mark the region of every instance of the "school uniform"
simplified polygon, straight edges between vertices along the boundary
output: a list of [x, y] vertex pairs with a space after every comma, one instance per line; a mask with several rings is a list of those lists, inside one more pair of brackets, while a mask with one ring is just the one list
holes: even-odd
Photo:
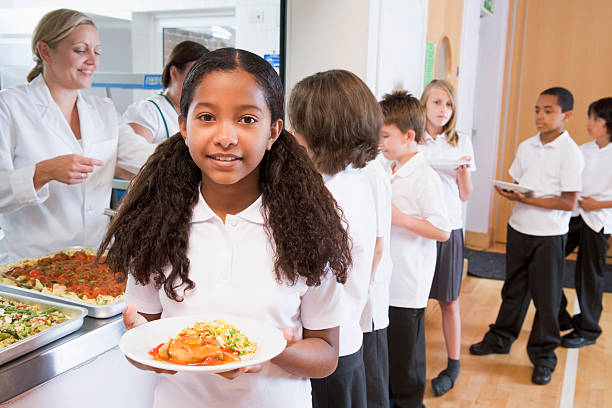
[[[424, 310], [427, 305], [431, 285], [435, 271], [437, 246], [435, 240], [425, 238], [405, 228], [391, 225], [391, 254], [393, 265], [390, 288], [390, 305], [389, 312], [390, 322], [388, 330], [390, 376], [390, 396], [396, 406], [403, 407], [422, 407], [426, 379], [424, 317]], [[426, 162], [423, 153], [418, 153], [391, 175], [392, 195], [392, 202], [403, 213], [426, 220], [438, 229], [450, 232], [450, 223], [447, 217], [442, 183], [440, 177]]]
[[390, 249], [391, 207], [391, 186], [389, 176], [381, 163], [377, 160], [371, 160], [363, 170], [368, 179], [373, 194], [376, 213], [376, 237], [383, 240], [383, 252], [374, 275], [374, 279], [370, 283], [367, 301], [361, 316], [360, 326], [363, 332], [363, 352], [366, 380], [367, 408], [385, 408], [389, 406], [388, 380], [389, 380], [387, 335], [389, 298], [389, 285], [392, 269]]
[[162, 93], [160, 93], [134, 103], [129, 106], [123, 115], [123, 117], [127, 123], [135, 123], [148, 129], [153, 134], [153, 143], [158, 144], [164, 141], [178, 132], [179, 130], [178, 118], [179, 114], [166, 95]]
[[[152, 282], [144, 286], [136, 283], [131, 275], [128, 279], [126, 295], [128, 303], [135, 302], [140, 312], [153, 314], [162, 312], [161, 318], [216, 312], [247, 317], [263, 321], [280, 329], [290, 328], [301, 337], [303, 328], [318, 330], [339, 326], [342, 315], [342, 288], [329, 273], [318, 287], [308, 287], [302, 277], [294, 284], [277, 281], [274, 271], [274, 247], [265, 231], [261, 196], [246, 209], [235, 215], [227, 215], [224, 223], [210, 208], [200, 194], [192, 215], [187, 256], [190, 261], [189, 277], [196, 284], [193, 290], [185, 291], [185, 285], [180, 286], [177, 291], [185, 300], [177, 302], [167, 297], [163, 288], [157, 290]], [[181, 372], [174, 375], [159, 375], [154, 395], [154, 407], [162, 408], [175, 406], [188, 407], [273, 407], [311, 407], [310, 384], [308, 380], [291, 374], [273, 363], [268, 363], [257, 373], [245, 373], [230, 381], [218, 375], [197, 375]], [[167, 277], [170, 271], [167, 267], [163, 272]]]
[[[557, 360], [554, 351], [560, 342], [558, 317], [561, 298], [564, 251], [571, 211], [551, 210], [516, 202], [508, 224], [506, 255], [506, 277], [502, 291], [502, 302], [496, 322], [491, 326], [483, 341], [499, 352], [507, 352], [514, 340], [518, 337], [529, 303], [530, 295], [533, 299], [536, 311], [527, 347], [529, 358], [534, 365], [546, 367], [553, 371]], [[553, 141], [543, 145], [539, 134], [521, 143], [509, 171], [512, 178], [520, 184], [533, 190], [533, 197], [559, 196], [563, 192], [573, 192], [582, 190], [582, 172], [584, 165], [583, 155], [566, 130]]]
[[[612, 230], [612, 209], [608, 208], [594, 211], [586, 211], [577, 204], [570, 220], [568, 238], [565, 250], [566, 257], [578, 246], [575, 274], [576, 292], [580, 307], [580, 313], [571, 318], [567, 311], [567, 299], [563, 293], [560, 314], [560, 322], [569, 322], [581, 337], [591, 340], [597, 339], [601, 333], [599, 322], [602, 310], [602, 299], [604, 288], [605, 259], [609, 246], [608, 239]], [[608, 144], [601, 149], [594, 140], [579, 147], [585, 158], [585, 166], [582, 176], [583, 187], [580, 197], [590, 197], [599, 201], [612, 201], [612, 173], [609, 167], [612, 162], [612, 144]]]
[[369, 282], [376, 236], [376, 213], [372, 193], [367, 179], [362, 170], [348, 166], [346, 169], [332, 176], [324, 173], [323, 178], [327, 187], [343, 212], [352, 244], [351, 254], [353, 261], [352, 269], [348, 272], [347, 281], [343, 286], [345, 299], [343, 305], [344, 319], [340, 326], [339, 343], [339, 356], [338, 366], [334, 373], [325, 378], [311, 380], [313, 391], [313, 408], [357, 408], [366, 406], [366, 385], [362, 343], [363, 336], [360, 324], [361, 315], [367, 300]]
[[[53, 99], [43, 78], [41, 74], [27, 84], [0, 91], [0, 226], [6, 235], [5, 240], [10, 262], [32, 257], [74, 246], [97, 248], [107, 229], [109, 218], [102, 212], [110, 205], [110, 201], [115, 164], [136, 174], [155, 148], [140, 137], [124, 122], [109, 99], [86, 95], [78, 91], [76, 104], [80, 121], [81, 139], [77, 140], [60, 109]], [[52, 180], [36, 191], [33, 182], [36, 163], [67, 154], [76, 154], [101, 160], [105, 165], [95, 167], [83, 183], [70, 185]]]
[[[463, 226], [464, 222], [463, 211], [463, 204], [459, 195], [456, 170], [433, 169], [438, 173], [442, 182], [447, 214], [451, 229], [451, 234], [449, 240], [437, 243], [437, 252], [436, 271], [431, 287], [430, 297], [440, 301], [453, 301], [459, 297], [463, 272], [464, 247]], [[460, 135], [455, 147], [448, 142], [445, 134], [439, 134], [435, 139], [426, 132], [424, 142], [418, 145], [419, 151], [423, 153], [427, 161], [442, 160], [457, 160], [468, 155], [471, 159], [468, 171], [472, 172], [476, 170], [475, 158], [471, 138], [465, 135]]]

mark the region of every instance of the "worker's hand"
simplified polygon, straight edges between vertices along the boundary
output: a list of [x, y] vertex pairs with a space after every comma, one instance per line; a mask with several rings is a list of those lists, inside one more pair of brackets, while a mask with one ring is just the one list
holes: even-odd
[[65, 184], [78, 184], [84, 182], [88, 177], [88, 175], [94, 171], [95, 166], [101, 166], [105, 163], [97, 159], [82, 156], [75, 154], [58, 156], [51, 159], [42, 161], [36, 164], [33, 180], [35, 189], [38, 190], [43, 186], [50, 181], [55, 180]]

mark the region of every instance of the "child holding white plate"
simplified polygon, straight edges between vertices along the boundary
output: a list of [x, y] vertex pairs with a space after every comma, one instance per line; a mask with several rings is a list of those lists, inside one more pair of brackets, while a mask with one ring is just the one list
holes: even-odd
[[284, 330], [289, 344], [282, 353], [265, 364], [218, 375], [196, 375], [184, 372], [160, 376], [155, 392], [155, 407], [183, 406], [230, 407], [311, 407], [309, 377], [326, 377], [337, 365], [342, 287], [352, 262], [348, 236], [343, 227], [338, 207], [305, 152], [283, 128], [283, 91], [280, 78], [265, 60], [247, 51], [226, 48], [214, 51], [197, 61], [185, 79], [181, 99], [180, 132], [161, 144], [134, 180], [119, 212], [101, 246], [100, 253], [109, 246], [107, 261], [111, 268], [128, 276], [127, 300], [137, 303], [124, 311], [124, 321], [128, 329], [152, 319], [207, 313], [231, 314], [260, 320]]
[[470, 162], [449, 170], [436, 169], [442, 181], [448, 218], [452, 232], [449, 240], [437, 243], [437, 257], [436, 268], [429, 297], [438, 300], [442, 315], [442, 324], [448, 357], [447, 368], [431, 381], [435, 396], [441, 396], [452, 388], [459, 374], [460, 364], [461, 328], [460, 310], [458, 300], [462, 278], [464, 253], [463, 226], [463, 203], [469, 199], [473, 190], [471, 174], [476, 169], [473, 158], [474, 154], [470, 136], [459, 134], [456, 129], [457, 111], [455, 92], [451, 84], [442, 80], [433, 80], [425, 88], [420, 99], [426, 110], [426, 133], [424, 142], [418, 146], [428, 162], [440, 160], [453, 160]]

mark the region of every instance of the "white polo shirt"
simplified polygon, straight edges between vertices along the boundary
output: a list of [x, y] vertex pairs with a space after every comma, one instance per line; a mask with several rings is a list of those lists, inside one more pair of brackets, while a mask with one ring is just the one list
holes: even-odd
[[[585, 165], [582, 177], [583, 188], [580, 194], [581, 197], [587, 196], [599, 201], [608, 201], [612, 200], [612, 172], [610, 168], [612, 164], [612, 143], [607, 144], [604, 148], [600, 148], [595, 141], [591, 141], [582, 145], [579, 147], [584, 156]], [[595, 232], [599, 232], [603, 228], [605, 234], [612, 233], [612, 209], [608, 208], [595, 211], [586, 211], [577, 205], [572, 215], [576, 216], [580, 214], [585, 223]]]
[[[562, 192], [577, 192], [582, 190], [582, 174], [584, 162], [582, 153], [567, 131], [565, 131], [553, 141], [543, 145], [539, 134], [524, 141], [519, 145], [515, 158], [509, 170], [510, 176], [521, 185], [533, 189], [533, 197], [549, 197], [560, 196]], [[546, 209], [518, 202], [515, 202], [512, 214], [509, 220], [509, 225], [516, 230], [524, 234], [538, 236], [553, 236], [567, 233], [571, 211], [555, 210]]]
[[160, 94], [156, 94], [132, 104], [127, 108], [123, 116], [127, 123], [135, 123], [144, 127], [151, 131], [154, 139], [152, 143], [159, 144], [175, 134], [179, 131], [178, 114], [174, 107], [164, 95]]
[[[426, 238], [402, 227], [391, 225], [391, 252], [393, 267], [390, 288], [390, 305], [395, 307], [412, 308], [416, 309], [426, 307], [428, 300], [435, 268], [437, 251], [435, 240]], [[450, 223], [447, 218], [443, 185], [439, 175], [426, 162], [423, 153], [417, 153], [391, 176], [392, 194], [392, 202], [403, 213], [426, 220], [439, 229], [446, 231], [451, 231]]]
[[[466, 156], [471, 157], [470, 166], [468, 170], [472, 172], [476, 170], [476, 165], [473, 147], [470, 137], [460, 133], [456, 147], [449, 144], [445, 134], [441, 134], [437, 135], [436, 139], [426, 133], [424, 143], [418, 145], [418, 149], [423, 153], [427, 161], [442, 160], [458, 160]], [[448, 170], [434, 169], [439, 175], [443, 185], [444, 191], [444, 198], [447, 208], [447, 216], [450, 223], [451, 230], [463, 228], [463, 217], [462, 202], [459, 195], [456, 169]]]
[[376, 212], [369, 182], [362, 170], [348, 166], [346, 169], [332, 176], [324, 174], [325, 184], [343, 211], [345, 219], [348, 223], [348, 233], [352, 243], [352, 249], [353, 267], [348, 273], [347, 281], [344, 285], [345, 301], [344, 307], [345, 317], [340, 327], [340, 337], [339, 356], [345, 356], [357, 352], [362, 345], [363, 335], [360, 324], [361, 315], [367, 300], [376, 234]]
[[388, 326], [389, 286], [392, 269], [390, 249], [391, 209], [391, 186], [389, 176], [381, 163], [377, 160], [371, 160], [363, 170], [368, 179], [373, 194], [376, 213], [376, 237], [383, 237], [383, 253], [374, 275], [374, 279], [370, 284], [367, 301], [361, 316], [361, 328], [364, 333], [382, 329]]
[[[217, 311], [261, 320], [281, 329], [289, 326], [301, 336], [303, 327], [314, 330], [339, 326], [342, 316], [342, 286], [329, 276], [319, 287], [308, 287], [302, 278], [294, 285], [277, 283], [273, 269], [273, 249], [264, 229], [264, 222], [261, 212], [261, 197], [241, 213], [227, 216], [225, 225], [200, 196], [193, 212], [190, 230], [188, 257], [190, 261], [190, 278], [195, 282], [195, 288], [185, 293], [183, 302], [177, 302], [167, 297], [163, 288], [159, 291], [151, 284], [144, 286], [136, 284], [133, 278], [129, 276], [126, 294], [127, 301], [136, 303], [141, 313], [163, 313], [161, 318]], [[265, 365], [260, 373], [243, 374], [231, 381], [217, 375], [185, 373], [159, 376], [154, 397], [156, 407], [257, 407], [311, 407], [311, 393], [309, 380], [292, 375], [271, 362]], [[183, 295], [185, 287], [180, 287], [177, 294]]]

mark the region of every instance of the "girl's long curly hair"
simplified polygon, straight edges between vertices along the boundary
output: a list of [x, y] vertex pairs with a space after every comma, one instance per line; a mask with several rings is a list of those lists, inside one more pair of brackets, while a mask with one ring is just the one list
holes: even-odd
[[[189, 261], [187, 254], [191, 217], [200, 193], [201, 171], [192, 159], [181, 134], [177, 134], [160, 144], [132, 182], [120, 208], [98, 250], [98, 258], [108, 249], [106, 260], [111, 269], [126, 276], [129, 272], [139, 284], [153, 283], [175, 301], [182, 301], [176, 290], [184, 284], [187, 291], [196, 285], [189, 277]], [[310, 287], [318, 285], [329, 269], [339, 283], [344, 283], [352, 263], [350, 238], [343, 226], [343, 214], [305, 151], [284, 129], [260, 163], [260, 184], [266, 232], [275, 246], [274, 270], [278, 280], [294, 283], [302, 276]], [[188, 74], [183, 85], [181, 101], [181, 114], [186, 118], [195, 90], [206, 75], [215, 72], [243, 71], [252, 75], [263, 92], [273, 121], [283, 117], [283, 87], [274, 69], [261, 57], [243, 50], [227, 48], [213, 51], [197, 61]], [[170, 271], [167, 277], [162, 273], [167, 267]]]

